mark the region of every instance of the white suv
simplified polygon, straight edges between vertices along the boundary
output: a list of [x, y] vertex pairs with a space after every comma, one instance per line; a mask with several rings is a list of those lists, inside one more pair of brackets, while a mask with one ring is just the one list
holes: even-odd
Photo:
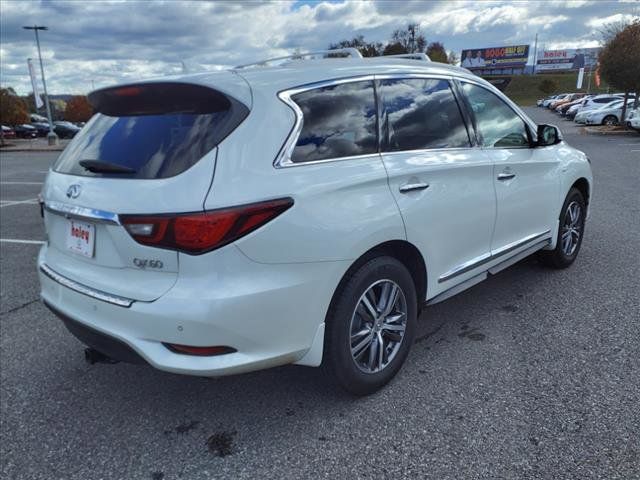
[[164, 371], [203, 376], [232, 374], [292, 363], [325, 367], [344, 388], [359, 395], [372, 392], [390, 380], [401, 367], [415, 338], [417, 314], [427, 305], [442, 301], [533, 253], [555, 268], [569, 267], [580, 250], [592, 187], [591, 168], [585, 155], [566, 144], [554, 126], [538, 126], [492, 85], [462, 68], [432, 62], [386, 57], [370, 59], [355, 58], [295, 59], [276, 65], [175, 77], [97, 90], [88, 96], [97, 113], [69, 145], [50, 170], [42, 193], [47, 240], [38, 257], [42, 300], [89, 349], [88, 357], [147, 363]]

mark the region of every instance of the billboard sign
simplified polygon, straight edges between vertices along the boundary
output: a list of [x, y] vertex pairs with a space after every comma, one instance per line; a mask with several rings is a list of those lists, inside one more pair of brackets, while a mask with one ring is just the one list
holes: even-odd
[[514, 46], [508, 46], [462, 50], [461, 55], [461, 66], [470, 70], [479, 69], [516, 68], [524, 68], [527, 62], [529, 54], [529, 45], [518, 45]]
[[597, 58], [600, 50], [599, 48], [585, 48], [581, 49], [547, 50], [539, 51], [536, 63], [536, 71], [540, 72], [559, 71], [565, 71], [578, 70], [583, 67], [588, 71], [594, 69], [597, 62]]

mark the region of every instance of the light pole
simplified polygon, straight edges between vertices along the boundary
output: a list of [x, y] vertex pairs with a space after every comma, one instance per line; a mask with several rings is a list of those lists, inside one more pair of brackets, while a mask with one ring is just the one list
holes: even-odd
[[53, 124], [51, 110], [47, 90], [45, 77], [41, 53], [38, 32], [40, 30], [48, 30], [48, 27], [35, 25], [33, 26], [23, 26], [23, 29], [30, 30], [34, 30], [36, 39], [38, 53], [41, 72], [44, 92], [45, 98], [45, 102], [49, 124], [49, 132], [47, 136], [49, 145], [56, 145], [58, 142], [58, 136], [55, 134]]

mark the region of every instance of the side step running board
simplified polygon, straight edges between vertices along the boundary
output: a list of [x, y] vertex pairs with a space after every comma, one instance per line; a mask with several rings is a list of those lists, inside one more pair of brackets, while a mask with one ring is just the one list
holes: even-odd
[[430, 306], [441, 302], [467, 289], [472, 287], [486, 279], [489, 275], [493, 275], [509, 267], [548, 245], [551, 239], [546, 239], [537, 243], [517, 254], [499, 263], [485, 271], [443, 292], [424, 303], [424, 306]]

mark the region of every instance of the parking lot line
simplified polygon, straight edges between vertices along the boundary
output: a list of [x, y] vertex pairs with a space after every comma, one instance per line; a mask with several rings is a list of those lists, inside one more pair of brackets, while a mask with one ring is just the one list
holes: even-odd
[[0, 238], [0, 243], [4, 243], [25, 244], [35, 244], [40, 245], [46, 243], [43, 241], [32, 240], [16, 239], [4, 239]]
[[33, 198], [33, 199], [22, 200], [18, 201], [10, 200], [4, 200], [0, 201], [0, 208], [2, 208], [8, 206], [24, 204], [35, 204], [39, 203], [37, 198]]
[[0, 185], [41, 185], [44, 183], [42, 182], [33, 182], [13, 181], [2, 181], [1, 180]]

